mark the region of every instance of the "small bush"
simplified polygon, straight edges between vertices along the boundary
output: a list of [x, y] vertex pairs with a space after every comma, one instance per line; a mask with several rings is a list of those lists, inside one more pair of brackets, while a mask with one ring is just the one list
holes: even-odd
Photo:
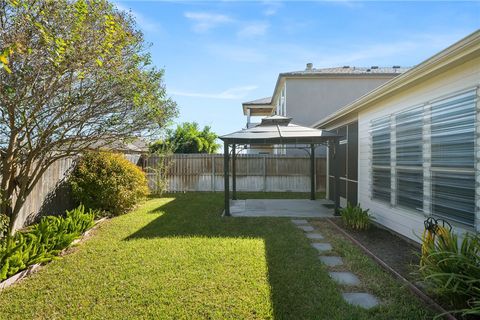
[[458, 312], [464, 315], [473, 315], [480, 316], [480, 235], [475, 235], [467, 234], [464, 239], [460, 242], [456, 234], [446, 229], [443, 229], [433, 237], [424, 237], [421, 264], [419, 269], [420, 273], [428, 288], [438, 295], [446, 299], [459, 310]]
[[67, 247], [77, 238], [83, 233], [94, 225], [94, 221], [95, 213], [91, 211], [86, 214], [83, 205], [77, 208], [66, 212], [66, 217], [61, 217], [49, 216], [42, 218], [38, 224], [34, 225], [24, 232], [17, 232], [13, 237], [9, 237], [0, 242], [0, 281], [1, 281], [27, 268], [28, 266], [39, 263], [44, 263], [53, 260], [63, 249]]
[[346, 208], [344, 208], [340, 211], [342, 220], [345, 224], [348, 227], [355, 230], [367, 230], [370, 226], [372, 218], [368, 213], [369, 210], [364, 210], [359, 206], [361, 205], [353, 206], [349, 203], [348, 203]]
[[74, 198], [80, 203], [83, 203], [86, 207], [108, 212], [112, 215], [117, 215], [125, 213], [132, 209], [141, 200], [145, 198], [148, 193], [148, 188], [146, 176], [142, 170], [119, 154], [104, 152], [87, 152], [80, 160], [73, 172], [70, 181]]

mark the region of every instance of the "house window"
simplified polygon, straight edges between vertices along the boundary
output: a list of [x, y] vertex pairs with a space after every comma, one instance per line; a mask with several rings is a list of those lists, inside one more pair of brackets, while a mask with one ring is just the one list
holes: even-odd
[[383, 201], [390, 202], [391, 187], [390, 172], [390, 162], [391, 158], [390, 143], [391, 136], [390, 135], [390, 119], [387, 117], [372, 122], [372, 191], [372, 198]]
[[391, 173], [389, 169], [381, 168], [372, 168], [372, 198], [375, 199], [388, 202], [390, 203], [391, 195]]
[[[389, 118], [382, 118], [371, 122], [372, 152], [372, 198], [388, 202], [394, 193], [395, 197], [395, 205], [418, 211], [429, 210], [424, 214], [432, 214], [456, 222], [471, 226], [475, 225], [475, 214], [476, 182], [475, 178], [476, 108], [477, 100], [475, 89], [430, 103], [426, 110], [430, 113], [424, 113], [424, 107], [415, 108], [393, 115], [395, 123], [391, 132]], [[390, 178], [394, 174], [396, 190], [392, 192]], [[391, 137], [394, 137], [394, 147], [391, 146]], [[390, 148], [394, 157], [390, 157]]]
[[398, 169], [397, 172], [397, 205], [420, 211], [423, 211], [423, 172], [415, 170], [402, 170]]
[[396, 142], [396, 174], [397, 194], [396, 202], [399, 206], [403, 206], [415, 210], [423, 211], [423, 138], [423, 107], [418, 107], [401, 113], [397, 114], [395, 118]]
[[474, 226], [475, 214], [475, 151], [476, 95], [474, 90], [433, 103], [431, 109], [431, 146], [432, 194], [432, 213], [455, 221]]

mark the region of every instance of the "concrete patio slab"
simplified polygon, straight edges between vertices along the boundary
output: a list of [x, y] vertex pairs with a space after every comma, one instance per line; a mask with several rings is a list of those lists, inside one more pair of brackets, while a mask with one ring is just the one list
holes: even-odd
[[319, 256], [319, 258], [323, 264], [328, 265], [326, 266], [333, 267], [343, 265], [343, 261], [341, 257], [337, 256]]
[[245, 200], [231, 200], [230, 205], [230, 212], [232, 216], [237, 217], [281, 217], [304, 218], [318, 218], [333, 217], [333, 209], [326, 208], [323, 204], [328, 204], [332, 201], [324, 199], [319, 200], [297, 199], [249, 199]]
[[340, 284], [343, 285], [348, 285], [352, 286], [359, 285], [360, 281], [358, 277], [352, 273], [348, 272], [329, 272], [330, 277], [335, 281]]
[[350, 304], [353, 305], [361, 307], [365, 309], [369, 309], [379, 305], [379, 300], [374, 296], [368, 293], [342, 293], [342, 295], [345, 301]]
[[322, 253], [325, 252], [333, 250], [331, 244], [327, 243], [312, 243], [311, 245], [320, 252]]
[[291, 222], [296, 225], [304, 225], [308, 224], [308, 221], [304, 219], [292, 219]]
[[305, 234], [308, 239], [315, 240], [319, 240], [324, 239], [323, 235], [319, 234], [321, 233], [315, 232], [310, 232]]
[[314, 229], [312, 226], [308, 225], [298, 225], [300, 226], [296, 226], [306, 232], [310, 232], [315, 230]]

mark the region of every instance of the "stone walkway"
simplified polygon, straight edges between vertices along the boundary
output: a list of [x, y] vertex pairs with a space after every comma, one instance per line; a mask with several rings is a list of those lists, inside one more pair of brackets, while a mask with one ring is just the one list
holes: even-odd
[[[309, 224], [307, 220], [303, 219], [291, 219], [292, 223], [305, 232], [306, 237], [312, 241], [311, 245], [319, 251], [319, 260], [329, 268], [334, 268], [343, 265], [343, 259], [338, 256], [328, 255], [332, 249], [331, 244], [325, 241], [322, 234], [316, 231], [314, 227]], [[342, 296], [347, 303], [367, 309], [369, 309], [379, 305], [379, 299], [369, 293], [361, 292], [343, 292]], [[350, 272], [344, 272], [332, 271], [328, 273], [332, 279], [340, 285], [353, 287], [357, 286], [361, 283], [359, 278], [354, 274]], [[324, 240], [324, 241], [318, 243], [318, 240]]]

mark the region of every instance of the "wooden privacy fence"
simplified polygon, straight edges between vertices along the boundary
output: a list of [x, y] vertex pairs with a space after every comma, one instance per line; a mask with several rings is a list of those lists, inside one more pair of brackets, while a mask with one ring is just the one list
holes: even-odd
[[[223, 154], [178, 154], [170, 156], [151, 156], [145, 159], [143, 165], [147, 175], [151, 191], [155, 193], [161, 191], [158, 183], [161, 179], [162, 166], [167, 166], [166, 175], [167, 184], [166, 190], [170, 192], [197, 191], [224, 191], [223, 170]], [[236, 160], [237, 186], [237, 191], [298, 192], [310, 192], [310, 157], [299, 157], [275, 155], [238, 155]], [[326, 181], [326, 158], [316, 158], [316, 189], [321, 192], [325, 191]]]

